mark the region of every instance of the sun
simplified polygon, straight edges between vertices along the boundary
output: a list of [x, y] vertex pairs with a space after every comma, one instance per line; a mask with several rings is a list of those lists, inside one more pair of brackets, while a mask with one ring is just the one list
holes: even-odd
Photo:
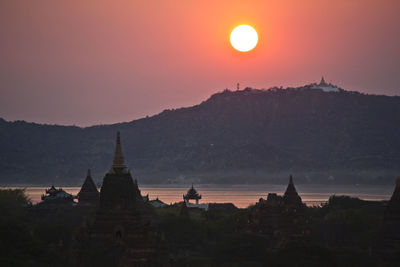
[[252, 27], [248, 25], [239, 25], [232, 31], [230, 37], [230, 41], [233, 47], [237, 50], [241, 52], [247, 52], [253, 49], [254, 49], [258, 42], [258, 35], [255, 29]]

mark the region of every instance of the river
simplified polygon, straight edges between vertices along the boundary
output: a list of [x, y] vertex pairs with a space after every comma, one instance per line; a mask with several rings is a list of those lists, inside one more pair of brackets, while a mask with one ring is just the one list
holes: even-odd
[[[231, 203], [240, 208], [244, 208], [257, 202], [261, 197], [265, 199], [268, 193], [274, 193], [283, 194], [287, 185], [252, 185], [230, 186], [208, 185], [197, 185], [195, 187], [202, 196], [200, 203]], [[296, 185], [297, 190], [303, 201], [310, 206], [324, 203], [333, 195], [346, 195], [354, 197], [358, 197], [365, 200], [388, 200], [393, 192], [395, 186], [381, 185], [301, 185]], [[190, 185], [182, 186], [154, 185], [140, 186], [141, 192], [143, 196], [149, 194], [150, 199], [158, 198], [165, 203], [169, 204], [182, 201], [182, 195], [185, 194]], [[45, 192], [46, 187], [26, 187], [25, 189], [28, 196], [33, 203], [39, 202], [42, 194]], [[80, 187], [62, 187], [66, 192], [75, 195], [79, 192]], [[24, 188], [22, 187], [12, 187], [15, 188]]]

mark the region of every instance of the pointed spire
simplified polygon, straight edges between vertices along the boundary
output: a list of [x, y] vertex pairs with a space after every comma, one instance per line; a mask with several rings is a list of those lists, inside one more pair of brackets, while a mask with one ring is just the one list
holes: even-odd
[[97, 206], [98, 197], [99, 199], [99, 194], [96, 186], [91, 176], [91, 172], [88, 168], [87, 175], [87, 176], [78, 194], [78, 199], [80, 204], [85, 203], [89, 203], [96, 204]]
[[322, 86], [328, 85], [327, 84], [325, 80], [323, 75], [319, 85]]
[[300, 196], [298, 194], [294, 185], [293, 178], [292, 174], [291, 176], [290, 174], [289, 182], [286, 190], [283, 197], [284, 199], [285, 204], [289, 205], [293, 205], [295, 206], [300, 205], [300, 206], [302, 205], [302, 201]]
[[297, 192], [295, 188], [293, 180], [293, 176], [291, 174], [289, 180], [289, 181], [286, 191], [285, 190], [285, 195], [297, 195]]
[[118, 130], [117, 134], [116, 145], [114, 157], [113, 161], [112, 170], [116, 173], [118, 173], [125, 172], [127, 167], [126, 166], [124, 163], [124, 160], [122, 152], [120, 137], [120, 133]]

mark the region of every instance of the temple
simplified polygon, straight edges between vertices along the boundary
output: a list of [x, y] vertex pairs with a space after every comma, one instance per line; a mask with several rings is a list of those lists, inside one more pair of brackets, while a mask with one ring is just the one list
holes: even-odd
[[[199, 204], [199, 201], [202, 197], [196, 190], [192, 184], [191, 188], [187, 191], [186, 195], [183, 195], [183, 199], [185, 203], [187, 208], [194, 209], [192, 208], [199, 209], [208, 210], [208, 204]], [[190, 200], [195, 200], [195, 203], [191, 203]]]
[[90, 169], [89, 169], [85, 180], [77, 196], [78, 196], [78, 201], [79, 205], [93, 206], [97, 206], [99, 202], [99, 193], [95, 184], [91, 176], [91, 174]]
[[74, 201], [74, 196], [66, 192], [62, 189], [61, 188], [57, 189], [52, 184], [51, 188], [47, 189], [46, 188], [45, 194], [41, 196], [42, 202], [43, 200], [43, 204], [76, 204]]
[[269, 193], [266, 200], [261, 197], [259, 201], [254, 207], [250, 209], [249, 222], [250, 231], [256, 232], [260, 234], [269, 236], [271, 238], [273, 246], [280, 246], [287, 241], [299, 236], [301, 233], [301, 228], [298, 224], [299, 219], [304, 215], [304, 210], [305, 206], [297, 192], [294, 185], [292, 176], [290, 176], [287, 188], [283, 196], [280, 196], [275, 193]]
[[104, 178], [100, 192], [100, 202], [99, 209], [96, 215], [94, 224], [88, 229], [89, 239], [107, 246], [110, 250], [123, 251], [123, 254], [118, 258], [120, 266], [162, 266], [158, 260], [157, 248], [158, 244], [157, 237], [157, 230], [153, 218], [144, 202], [136, 181], [133, 180], [131, 174], [125, 165], [121, 145], [120, 134], [118, 131], [114, 158], [111, 168]]
[[305, 206], [304, 205], [301, 198], [298, 194], [295, 188], [292, 175], [290, 175], [289, 182], [286, 190], [283, 196], [283, 201], [286, 206], [296, 208], [301, 207]]
[[322, 76], [321, 80], [319, 84], [314, 83], [311, 88], [314, 89], [322, 90], [324, 92], [338, 92], [340, 91], [338, 87], [329, 83], [326, 82], [323, 76]]
[[197, 192], [195, 188], [194, 190], [193, 183], [191, 187], [189, 190], [188, 190], [186, 195], [183, 195], [183, 198], [186, 203], [189, 203], [190, 200], [195, 200], [196, 204], [199, 204], [199, 200], [203, 197], [197, 193], [199, 192]]

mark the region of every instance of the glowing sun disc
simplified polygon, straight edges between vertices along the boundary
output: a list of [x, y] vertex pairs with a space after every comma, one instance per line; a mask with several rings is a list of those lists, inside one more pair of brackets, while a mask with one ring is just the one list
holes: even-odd
[[233, 47], [237, 50], [243, 52], [247, 52], [253, 49], [257, 45], [258, 41], [258, 35], [255, 29], [252, 27], [248, 25], [239, 25], [232, 31], [230, 37], [230, 41]]

